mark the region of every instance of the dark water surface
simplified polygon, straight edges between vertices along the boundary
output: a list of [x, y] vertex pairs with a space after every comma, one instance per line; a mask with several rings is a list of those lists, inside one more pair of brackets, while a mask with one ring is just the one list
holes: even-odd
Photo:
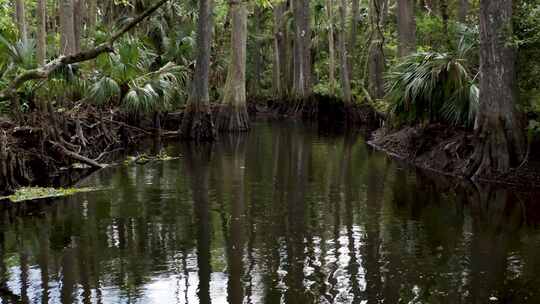
[[46, 204], [32, 215], [18, 216], [15, 209], [0, 212], [0, 303], [267, 303], [540, 303], [540, 196], [536, 193], [520, 192], [499, 187], [473, 186], [412, 169], [368, 148], [360, 136], [322, 136], [298, 123], [275, 123], [259, 122], [248, 136], [225, 138], [213, 146], [166, 145], [165, 149], [169, 155], [182, 157], [178, 160], [112, 168], [96, 173], [83, 183], [87, 186], [104, 186], [111, 190], [81, 194]]

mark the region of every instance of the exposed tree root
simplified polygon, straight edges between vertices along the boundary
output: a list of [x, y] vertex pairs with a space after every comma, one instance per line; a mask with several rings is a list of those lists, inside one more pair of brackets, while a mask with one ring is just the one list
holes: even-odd
[[222, 105], [217, 115], [216, 120], [216, 126], [219, 131], [226, 132], [244, 132], [250, 130], [250, 125], [249, 116], [245, 105], [236, 107], [232, 105]]
[[488, 118], [483, 121], [486, 125], [481, 128], [483, 131], [476, 136], [475, 151], [469, 159], [466, 167], [464, 171], [464, 176], [475, 178], [497, 174], [506, 173], [510, 171], [512, 167], [517, 167], [522, 163], [525, 153], [520, 151], [520, 145], [517, 145], [518, 139], [512, 137], [511, 132], [507, 132], [500, 121], [493, 123]]
[[49, 185], [51, 176], [55, 175], [61, 168], [70, 167], [76, 163], [81, 163], [96, 169], [103, 168], [101, 161], [111, 160], [112, 152], [135, 142], [141, 137], [152, 133], [139, 126], [132, 126], [123, 122], [128, 118], [119, 112], [110, 109], [99, 110], [87, 105], [80, 104], [63, 113], [55, 112], [52, 108], [47, 109], [47, 114], [40, 111], [21, 115], [19, 122], [1, 122], [0, 127], [0, 193], [5, 194], [13, 191], [20, 186], [37, 185]]
[[185, 109], [179, 132], [180, 137], [185, 140], [203, 141], [214, 141], [217, 137], [216, 131], [212, 117], [212, 112], [209, 105], [201, 105], [197, 103], [191, 104]]

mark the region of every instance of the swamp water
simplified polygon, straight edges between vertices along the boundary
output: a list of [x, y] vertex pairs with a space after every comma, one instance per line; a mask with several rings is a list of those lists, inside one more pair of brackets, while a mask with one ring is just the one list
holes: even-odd
[[166, 153], [179, 159], [142, 165], [127, 165], [102, 170], [86, 179], [80, 186], [103, 187], [109, 190], [80, 194], [46, 203], [31, 215], [19, 216], [15, 208], [0, 211], [0, 303], [268, 303], [540, 303], [540, 197], [538, 193], [522, 192], [495, 186], [475, 186], [411, 168], [369, 148], [361, 136], [323, 136], [300, 123], [257, 122], [251, 133], [238, 137], [224, 137], [213, 146], [165, 145]]

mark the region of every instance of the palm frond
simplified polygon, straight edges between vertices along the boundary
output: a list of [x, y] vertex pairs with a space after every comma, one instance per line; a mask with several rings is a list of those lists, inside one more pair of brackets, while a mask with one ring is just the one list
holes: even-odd
[[432, 121], [443, 121], [455, 125], [471, 126], [474, 121], [478, 105], [478, 90], [465, 64], [466, 60], [459, 56], [468, 52], [463, 50], [457, 55], [433, 52], [422, 52], [413, 54], [407, 57], [387, 74], [386, 81], [387, 99], [390, 103], [389, 111], [397, 124], [422, 122], [427, 120]]
[[113, 79], [109, 77], [104, 76], [96, 82], [90, 87], [90, 98], [94, 103], [99, 104], [103, 104], [109, 102], [112, 98], [120, 96], [121, 90], [119, 84]]

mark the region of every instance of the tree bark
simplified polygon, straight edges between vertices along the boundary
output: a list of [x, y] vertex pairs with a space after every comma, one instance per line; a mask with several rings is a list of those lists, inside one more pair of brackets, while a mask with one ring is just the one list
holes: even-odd
[[286, 72], [283, 68], [284, 62], [285, 45], [286, 41], [286, 35], [284, 27], [284, 15], [286, 7], [286, 3], [279, 3], [274, 6], [274, 51], [273, 74], [273, 83], [274, 91], [277, 96], [283, 96], [284, 83], [283, 78]]
[[196, 50], [197, 54], [195, 70], [192, 82], [192, 90], [188, 102], [189, 104], [184, 114], [180, 128], [180, 136], [184, 139], [191, 139], [197, 141], [213, 141], [217, 137], [211, 113], [209, 95], [209, 71], [212, 35], [213, 13], [212, 15], [213, 4], [213, 0], [199, 0], [199, 17], [197, 25], [197, 48]]
[[509, 171], [511, 167], [521, 162], [525, 154], [526, 147], [522, 118], [516, 107], [515, 50], [508, 43], [512, 36], [512, 0], [480, 0], [480, 104], [475, 127], [477, 134], [477, 142], [473, 155], [469, 161], [466, 174], [476, 177], [488, 176], [494, 173], [503, 173]]
[[384, 0], [370, 0], [369, 14], [370, 16], [370, 46], [368, 52], [368, 87], [371, 98], [381, 99], [385, 96], [384, 85], [384, 81], [383, 77], [385, 68], [385, 61], [383, 49], [384, 41], [382, 18], [383, 12], [382, 11]]
[[446, 36], [446, 43], [448, 48], [451, 49], [452, 47], [452, 43], [450, 39], [449, 32], [449, 19], [448, 4], [447, 0], [439, 0], [440, 7], [440, 11], [443, 24], [443, 33], [445, 38]]
[[61, 42], [61, 46], [60, 53], [63, 55], [71, 55], [76, 53], [75, 31], [74, 24], [74, 6], [73, 0], [61, 0], [60, 9], [60, 22]]
[[47, 33], [46, 26], [46, 10], [47, 12], [46, 0], [38, 0], [37, 7], [37, 52], [36, 56], [38, 65], [44, 65], [46, 60], [46, 48], [47, 50], [46, 37]]
[[353, 78], [354, 68], [354, 57], [356, 49], [357, 43], [358, 29], [360, 21], [360, 0], [352, 0], [351, 21], [350, 37], [349, 46], [349, 75], [351, 79]]
[[400, 57], [408, 55], [412, 53], [416, 50], [416, 26], [414, 8], [414, 0], [397, 0], [397, 4], [398, 40], [398, 53]]
[[310, 4], [309, 0], [292, 0], [295, 28], [295, 32], [293, 62], [293, 95], [297, 98], [303, 99], [311, 94], [311, 38], [310, 15]]
[[340, 50], [340, 67], [342, 95], [343, 100], [347, 104], [351, 102], [352, 98], [350, 82], [349, 74], [348, 59], [346, 41], [346, 29], [347, 7], [347, 0], [341, 0], [340, 10], [340, 36], [339, 40]]
[[242, 0], [229, 0], [232, 24], [231, 35], [231, 57], [222, 105], [216, 121], [217, 127], [220, 131], [236, 132], [240, 132], [249, 130], [249, 119], [246, 104], [246, 76], [245, 78], [246, 64], [247, 32], [247, 12], [245, 4]]
[[458, 19], [461, 23], [466, 23], [469, 9], [469, 0], [460, 0], [459, 2], [459, 6]]
[[16, 0], [15, 3], [15, 11], [16, 21], [19, 33], [19, 37], [21, 40], [26, 46], [28, 39], [28, 31], [26, 17], [24, 0]]
[[88, 17], [87, 22], [88, 34], [87, 32], [88, 37], [90, 37], [94, 34], [97, 20], [97, 0], [89, 0], [87, 1], [88, 5]]
[[[261, 82], [262, 76], [261, 77], [262, 72], [263, 60], [261, 40], [257, 36], [254, 39], [254, 52], [253, 56], [254, 56], [253, 60], [254, 70], [254, 78], [251, 82], [251, 94], [258, 96], [260, 95]], [[262, 12], [260, 7], [257, 4], [254, 10], [254, 20], [255, 33], [261, 33], [262, 29], [261, 28], [262, 17], [261, 19]]]
[[333, 21], [334, 23], [333, 10], [333, 0], [327, 0], [327, 5], [328, 27], [328, 33], [329, 55], [329, 84], [330, 94], [335, 96], [335, 51], [334, 30]]
[[84, 12], [84, 0], [74, 0], [73, 5], [73, 10], [74, 8], [73, 14], [74, 36], [74, 44], [75, 52], [80, 52], [81, 48], [81, 38], [84, 19], [83, 20]]

